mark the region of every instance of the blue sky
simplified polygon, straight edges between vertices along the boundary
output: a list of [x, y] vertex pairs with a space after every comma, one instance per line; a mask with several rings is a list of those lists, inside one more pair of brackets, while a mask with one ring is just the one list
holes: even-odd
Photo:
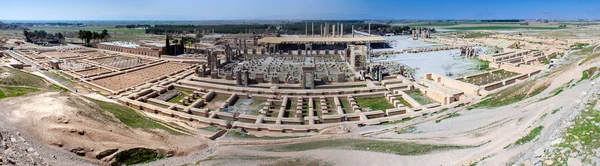
[[256, 19], [508, 19], [512, 18], [523, 19], [600, 19], [600, 0], [4, 0], [0, 4], [0, 20], [233, 20]]

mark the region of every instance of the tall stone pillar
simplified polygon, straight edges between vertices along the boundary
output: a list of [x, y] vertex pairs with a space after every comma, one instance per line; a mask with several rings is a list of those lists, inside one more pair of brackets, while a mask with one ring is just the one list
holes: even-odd
[[311, 23], [311, 28], [312, 34], [311, 32], [312, 35], [310, 36], [314, 37], [314, 23], [315, 22]]
[[305, 35], [308, 36], [308, 25], [309, 24], [305, 23]]
[[236, 84], [237, 86], [241, 86], [243, 85], [242, 82], [242, 70], [238, 70], [236, 73]]
[[323, 33], [323, 26], [321, 23], [320, 28], [320, 36], [323, 37], [324, 36]]
[[243, 77], [242, 75], [243, 80], [242, 82], [244, 87], [247, 87], [249, 82], [249, 72], [248, 70], [244, 70], [243, 73]]
[[382, 67], [380, 66], [378, 66], [377, 69], [377, 77], [378, 81], [382, 81], [383, 79]]
[[369, 22], [368, 27], [368, 36], [371, 36], [371, 25]]
[[336, 25], [334, 25], [336, 24], [332, 25], [332, 33], [333, 37], [336, 37], [336, 30], [335, 32]]
[[339, 33], [340, 37], [343, 37], [344, 33], [343, 35], [344, 28], [343, 30], [343, 22], [340, 27], [340, 35]]
[[329, 37], [329, 28], [330, 28], [328, 23], [325, 24], [324, 34], [325, 32], [324, 36]]

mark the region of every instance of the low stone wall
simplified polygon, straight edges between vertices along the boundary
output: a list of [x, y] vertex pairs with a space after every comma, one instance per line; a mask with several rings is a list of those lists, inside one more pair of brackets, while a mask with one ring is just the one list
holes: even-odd
[[479, 96], [481, 92], [479, 92], [481, 88], [478, 86], [467, 83], [448, 77], [440, 75], [433, 73], [428, 73], [430, 74], [425, 74], [425, 79], [431, 80], [437, 84], [460, 90], [467, 94]]

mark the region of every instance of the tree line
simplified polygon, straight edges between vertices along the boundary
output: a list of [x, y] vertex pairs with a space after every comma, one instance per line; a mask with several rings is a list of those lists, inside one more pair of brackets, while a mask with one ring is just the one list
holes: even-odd
[[[215, 33], [235, 34], [244, 33], [249, 33], [253, 34], [260, 33], [264, 33], [293, 34], [302, 35], [306, 33], [307, 23], [308, 25], [308, 31], [309, 35], [312, 34], [313, 23], [315, 36], [321, 34], [321, 26], [329, 25], [330, 27], [339, 23], [344, 25], [343, 29], [346, 34], [351, 33], [352, 28], [354, 25], [354, 30], [363, 31], [367, 31], [369, 27], [369, 24], [362, 21], [316, 21], [314, 22], [299, 22], [275, 24], [257, 24], [215, 25], [162, 25], [148, 26], [145, 31], [145, 33], [150, 34], [162, 35], [167, 34], [199, 34], [203, 32], [210, 33], [214, 30]], [[371, 33], [382, 35], [387, 33], [402, 34], [409, 33], [413, 28], [406, 26], [394, 26], [387, 24], [371, 24]], [[138, 25], [119, 25], [122, 27], [138, 27]], [[337, 31], [338, 31], [340, 27], [336, 27]]]
[[105, 29], [100, 32], [100, 33], [93, 31], [80, 30], [77, 38], [81, 39], [83, 44], [87, 46], [88, 46], [92, 45], [90, 43], [91, 41], [96, 42], [101, 41], [105, 41], [111, 37], [107, 30]]
[[83, 23], [72, 23], [60, 22], [57, 22], [53, 23], [14, 23], [12, 24], [18, 25], [30, 27], [37, 26], [83, 26]]
[[63, 34], [61, 33], [56, 33], [52, 34], [42, 30], [40, 31], [34, 30], [36, 31], [31, 32], [26, 30], [23, 31], [23, 35], [24, 37], [26, 42], [29, 42], [39, 44], [53, 43], [54, 44], [64, 44], [65, 38]]
[[141, 25], [143, 24], [131, 24], [129, 25], [118, 25], [114, 27], [117, 28], [122, 28], [133, 29], [140, 28], [147, 29], [152, 27], [151, 25], [145, 24]]
[[238, 25], [156, 25], [145, 30], [146, 34], [155, 34], [159, 35], [168, 34], [183, 34], [196, 33], [194, 34], [200, 33], [203, 31], [207, 32], [211, 32], [214, 30], [215, 33], [240, 34], [238, 33], [262, 33], [269, 29], [271, 25], [265, 24], [242, 24]]

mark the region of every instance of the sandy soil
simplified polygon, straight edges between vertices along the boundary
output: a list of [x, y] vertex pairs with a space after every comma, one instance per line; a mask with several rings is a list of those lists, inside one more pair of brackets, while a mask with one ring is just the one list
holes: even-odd
[[[207, 147], [207, 139], [195, 136], [174, 136], [162, 131], [149, 131], [127, 127], [111, 115], [106, 112], [94, 111], [90, 102], [76, 95], [61, 94], [54, 92], [44, 92], [46, 93], [33, 94], [26, 97], [11, 98], [0, 100], [0, 108], [4, 108], [0, 113], [0, 123], [11, 130], [23, 133], [24, 137], [32, 140], [36, 140], [52, 146], [48, 147], [55, 150], [59, 149], [67, 152], [77, 148], [84, 148], [86, 153], [84, 157], [78, 158], [88, 160], [82, 163], [97, 163], [98, 161], [94, 159], [95, 155], [104, 150], [116, 148], [123, 150], [136, 147], [141, 147], [171, 151], [177, 156], [187, 155], [192, 152], [203, 150]], [[61, 154], [49, 153], [39, 153], [43, 156], [47, 154], [46, 158], [52, 159]], [[77, 156], [72, 153], [62, 153], [73, 159]], [[58, 160], [54, 165], [63, 165], [62, 160]]]

